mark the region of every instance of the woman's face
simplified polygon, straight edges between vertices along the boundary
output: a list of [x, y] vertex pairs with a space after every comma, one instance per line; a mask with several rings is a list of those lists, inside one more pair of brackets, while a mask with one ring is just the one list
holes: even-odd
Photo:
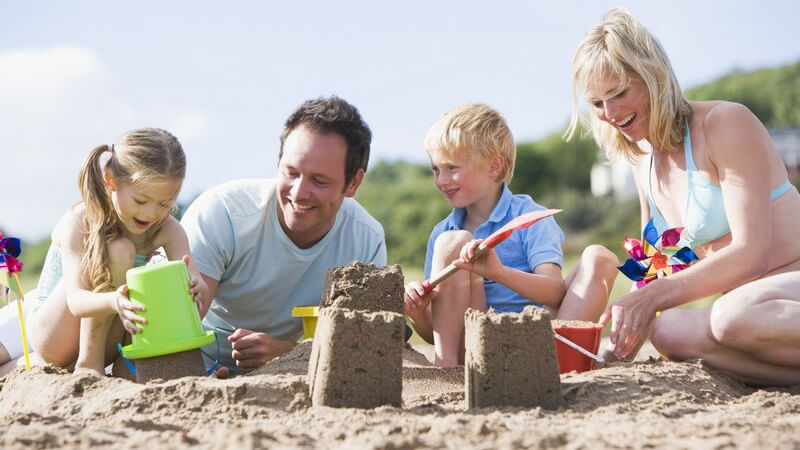
[[643, 80], [634, 75], [626, 87], [618, 78], [613, 76], [604, 76], [589, 80], [586, 85], [585, 98], [598, 118], [614, 127], [631, 142], [637, 142], [648, 137], [650, 108], [648, 89]]

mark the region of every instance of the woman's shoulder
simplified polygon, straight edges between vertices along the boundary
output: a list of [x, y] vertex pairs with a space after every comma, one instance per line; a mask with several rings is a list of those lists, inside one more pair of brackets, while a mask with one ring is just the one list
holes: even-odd
[[692, 122], [693, 126], [700, 126], [707, 133], [721, 132], [729, 133], [735, 128], [742, 126], [751, 126], [759, 123], [754, 114], [744, 105], [739, 103], [728, 101], [704, 101], [700, 102], [692, 102]]

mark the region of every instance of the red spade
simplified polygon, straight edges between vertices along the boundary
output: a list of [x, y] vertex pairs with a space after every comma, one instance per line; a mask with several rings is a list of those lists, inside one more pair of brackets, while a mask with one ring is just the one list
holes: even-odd
[[[484, 255], [488, 249], [493, 248], [510, 236], [513, 231], [531, 226], [541, 219], [560, 213], [563, 210], [557, 209], [549, 209], [547, 210], [535, 211], [524, 214], [515, 218], [482, 241], [474, 255], [473, 261], [478, 259]], [[429, 279], [423, 282], [422, 285], [425, 294], [429, 293], [432, 289], [458, 270], [457, 266], [451, 264]]]

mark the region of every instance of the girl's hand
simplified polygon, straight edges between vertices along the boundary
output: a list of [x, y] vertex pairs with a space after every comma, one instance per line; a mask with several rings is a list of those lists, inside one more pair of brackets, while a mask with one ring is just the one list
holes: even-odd
[[128, 333], [133, 334], [140, 332], [141, 330], [136, 323], [146, 324], [147, 320], [136, 313], [146, 311], [145, 305], [129, 300], [127, 284], [122, 284], [117, 290], [112, 293], [114, 295], [113, 302], [113, 307], [120, 319], [124, 328]]
[[[208, 294], [208, 288], [202, 277], [190, 272], [189, 291], [198, 306], [200, 317], [203, 318], [210, 307], [211, 300], [212, 300]], [[191, 259], [189, 255], [184, 255], [182, 259], [186, 266], [190, 268], [190, 261]]]
[[614, 347], [614, 354], [621, 359], [632, 357], [631, 353], [638, 349], [643, 340], [647, 338], [650, 323], [655, 319], [657, 308], [655, 304], [655, 299], [646, 294], [647, 289], [643, 288], [624, 296], [612, 304], [608, 305], [598, 322], [604, 326], [611, 320], [610, 340]]
[[481, 239], [473, 239], [462, 247], [459, 258], [452, 263], [460, 269], [464, 269], [475, 273], [486, 279], [497, 281], [504, 267], [492, 248], [487, 248], [481, 256], [476, 260], [475, 257], [480, 245], [484, 241]]
[[406, 315], [413, 318], [424, 312], [427, 307], [438, 295], [438, 290], [434, 289], [426, 294], [425, 294], [421, 282], [417, 281], [409, 282], [405, 287], [404, 296], [404, 311]]

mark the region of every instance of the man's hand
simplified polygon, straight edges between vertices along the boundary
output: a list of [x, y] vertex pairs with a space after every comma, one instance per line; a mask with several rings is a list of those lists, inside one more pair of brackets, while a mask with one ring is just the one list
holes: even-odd
[[236, 329], [232, 335], [228, 337], [232, 347], [232, 357], [237, 367], [244, 369], [254, 369], [262, 366], [272, 359], [276, 357], [284, 354], [291, 350], [297, 344], [295, 342], [279, 340], [267, 334], [244, 329]]

